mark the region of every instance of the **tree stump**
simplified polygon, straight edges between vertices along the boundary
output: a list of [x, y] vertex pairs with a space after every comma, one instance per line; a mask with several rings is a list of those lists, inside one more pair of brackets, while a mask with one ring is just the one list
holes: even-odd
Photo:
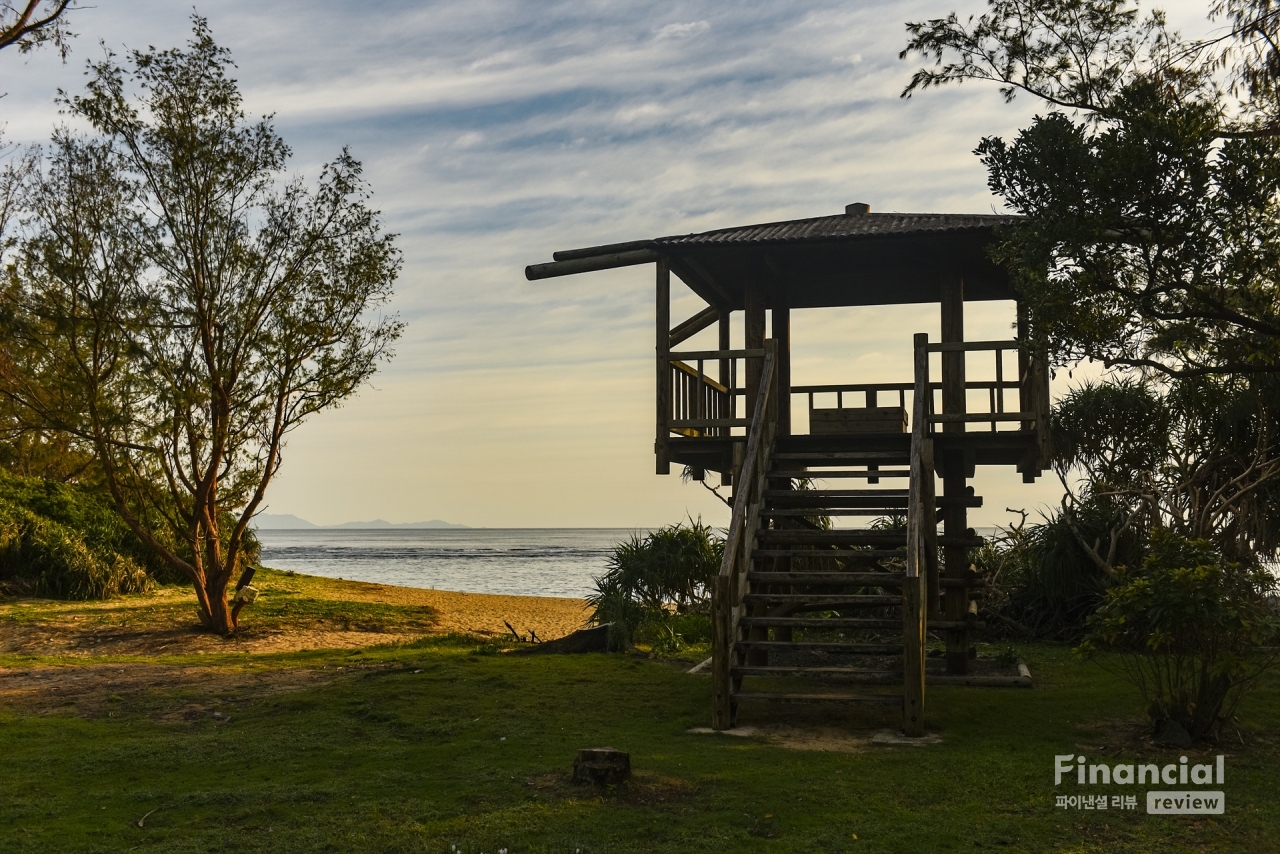
[[625, 781], [630, 775], [630, 761], [628, 753], [607, 747], [594, 749], [582, 749], [578, 751], [574, 763], [573, 784], [614, 785]]

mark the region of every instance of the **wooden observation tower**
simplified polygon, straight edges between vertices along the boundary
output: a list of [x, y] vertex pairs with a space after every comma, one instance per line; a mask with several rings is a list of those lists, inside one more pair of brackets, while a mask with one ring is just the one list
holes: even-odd
[[[982, 503], [967, 482], [978, 466], [1014, 466], [1029, 483], [1048, 465], [1048, 375], [1046, 362], [1025, 346], [1025, 319], [1019, 302], [1017, 339], [966, 342], [963, 319], [965, 301], [1018, 300], [1007, 273], [987, 255], [997, 227], [1015, 220], [995, 215], [879, 214], [855, 203], [842, 215], [754, 225], [553, 253], [554, 261], [525, 268], [530, 280], [650, 263], [656, 267], [656, 473], [669, 474], [673, 463], [689, 467], [697, 480], [714, 471], [734, 492], [723, 565], [712, 592], [714, 632], [714, 727], [733, 727], [740, 705], [757, 702], [901, 703], [906, 734], [922, 735], [925, 684], [982, 684], [970, 671], [970, 633], [975, 629], [981, 581], [971, 569], [969, 551], [983, 542], [968, 525], [967, 510]], [[921, 303], [940, 304], [941, 341], [913, 335], [914, 375], [901, 382], [792, 385], [789, 312], [793, 309]], [[705, 309], [672, 327], [670, 312], [672, 273], [708, 304]], [[763, 677], [811, 677], [841, 689], [802, 693], [756, 688]], [[928, 672], [924, 644], [929, 633], [946, 640], [945, 672]], [[711, 325], [719, 326], [717, 349], [681, 350], [679, 345]], [[808, 434], [794, 431], [792, 414], [798, 399], [808, 405]], [[744, 348], [730, 349], [730, 333], [735, 313], [742, 315]]]

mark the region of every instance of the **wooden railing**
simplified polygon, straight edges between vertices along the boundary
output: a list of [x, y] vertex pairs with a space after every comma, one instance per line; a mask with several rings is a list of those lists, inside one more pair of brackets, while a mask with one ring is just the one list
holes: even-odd
[[713, 728], [721, 730], [733, 726], [733, 668], [743, 609], [743, 598], [747, 591], [747, 575], [760, 522], [770, 458], [777, 430], [778, 414], [777, 347], [775, 339], [767, 339], [759, 389], [751, 419], [740, 471], [735, 473], [733, 509], [720, 570], [712, 585], [713, 654], [712, 673], [714, 685]]
[[[820, 395], [834, 395], [836, 409], [897, 405], [907, 411], [909, 398], [914, 400], [917, 388], [927, 386], [930, 393], [927, 398], [930, 423], [985, 424], [993, 433], [1003, 424], [1017, 424], [1017, 429], [1042, 432], [1047, 420], [1049, 400], [1048, 375], [1044, 362], [1028, 351], [1022, 341], [1008, 340], [927, 344], [927, 353], [990, 351], [995, 353], [995, 378], [991, 380], [968, 380], [963, 382], [964, 392], [987, 391], [988, 408], [982, 412], [955, 412], [948, 412], [940, 405], [943, 383], [929, 381], [927, 370], [923, 379], [902, 383], [848, 383], [792, 386], [791, 393], [806, 396], [811, 420]], [[1018, 352], [1019, 375], [1016, 379], [1006, 377], [1004, 352]], [[1017, 390], [1019, 407], [1015, 410], [1007, 407], [1006, 392]]]
[[705, 372], [703, 359], [696, 359], [693, 365], [674, 358], [670, 361], [672, 386], [671, 393], [672, 409], [669, 431], [685, 436], [728, 436], [733, 425], [745, 426], [745, 420], [734, 419], [732, 372], [727, 386], [709, 377]]
[[[765, 349], [740, 349], [735, 350], [675, 351], [664, 354], [660, 362], [667, 362], [667, 387], [660, 390], [660, 407], [663, 416], [660, 420], [658, 442], [660, 448], [670, 434], [693, 437], [702, 436], [728, 437], [735, 428], [747, 428], [751, 423], [749, 417], [737, 417], [736, 401], [744, 395], [744, 390], [736, 387], [740, 362], [763, 359], [766, 353]], [[707, 373], [708, 363], [714, 366], [719, 379], [714, 379]]]

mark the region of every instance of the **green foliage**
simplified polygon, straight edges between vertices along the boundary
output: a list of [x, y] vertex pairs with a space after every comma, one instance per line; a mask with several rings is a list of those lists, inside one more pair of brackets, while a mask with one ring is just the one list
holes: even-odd
[[1033, 333], [1061, 365], [1089, 358], [1111, 365], [1147, 366], [1178, 377], [1220, 372], [1280, 371], [1280, 304], [1276, 300], [1276, 258], [1280, 256], [1280, 140], [1265, 138], [1218, 140], [1218, 107], [1212, 102], [1173, 103], [1158, 83], [1135, 82], [1117, 101], [1107, 123], [1095, 128], [1060, 113], [1039, 117], [1011, 143], [986, 137], [976, 150], [988, 169], [990, 188], [1026, 219], [1011, 227], [995, 255], [1014, 270], [1017, 288], [1030, 307]]
[[1222, 723], [1232, 717], [1242, 694], [1280, 655], [1280, 619], [1268, 599], [1276, 590], [1276, 579], [1267, 571], [1224, 561], [1220, 553], [1207, 541], [1185, 539], [1158, 527], [1151, 535], [1151, 553], [1137, 570], [1121, 569], [1101, 608], [1089, 621], [1089, 636], [1080, 649], [1086, 654], [1108, 651], [1117, 653], [1125, 675], [1140, 689], [1157, 730], [1167, 721], [1176, 721], [1195, 739], [1213, 738]]
[[0, 581], [7, 588], [42, 597], [76, 599], [102, 599], [150, 588], [156, 571], [165, 569], [123, 524], [105, 496], [91, 488], [15, 476], [0, 472]]
[[384, 231], [358, 161], [345, 150], [322, 170], [314, 189], [286, 174], [289, 149], [268, 118], [252, 122], [244, 111], [229, 52], [216, 44], [205, 20], [197, 16], [186, 49], [131, 51], [125, 63], [112, 54], [90, 65], [84, 95], [59, 95], [63, 108], [87, 134], [58, 129], [32, 185], [24, 239], [10, 278], [16, 283], [3, 340], [9, 365], [3, 389], [29, 428], [72, 435], [93, 452], [121, 515], [149, 548], [196, 584], [204, 625], [224, 635], [235, 630], [238, 609], [227, 600], [227, 589], [251, 559], [247, 529], [280, 465], [288, 434], [315, 413], [340, 405], [375, 374], [403, 327], [383, 312], [401, 263], [392, 235]]
[[724, 544], [709, 526], [690, 519], [688, 524], [671, 525], [644, 535], [634, 534], [626, 541], [617, 545], [610, 556], [607, 572], [595, 580], [596, 592], [586, 598], [593, 609], [591, 621], [596, 624], [610, 623], [614, 626], [616, 647], [637, 641], [647, 642], [674, 653], [685, 643], [709, 638], [710, 625], [706, 615], [709, 608], [710, 583], [720, 569]]
[[1111, 537], [1163, 526], [1186, 537], [1211, 539], [1228, 559], [1252, 564], [1276, 556], [1280, 535], [1274, 520], [1280, 517], [1280, 406], [1280, 377], [1269, 375], [1179, 377], [1161, 383], [1130, 376], [1085, 383], [1071, 390], [1055, 404], [1051, 422], [1056, 471], [1076, 493], [1063, 507], [1063, 519], [1076, 525], [1084, 504], [1105, 505], [1113, 511], [1113, 531], [1100, 537], [1096, 558], [1110, 566], [1118, 564], [1114, 554], [1109, 554]]
[[1095, 482], [1112, 486], [1132, 484], [1141, 473], [1151, 471], [1164, 462], [1167, 453], [1172, 415], [1165, 399], [1157, 393], [1150, 384], [1133, 377], [1120, 377], [1110, 381], [1086, 382], [1071, 389], [1055, 403], [1051, 416], [1054, 461], [1060, 470], [1081, 469]]
[[[189, 580], [180, 576], [151, 549], [144, 545], [122, 520], [108, 496], [98, 487], [14, 475], [0, 470], [0, 584], [16, 592], [53, 598], [100, 599], [148, 589], [154, 583], [181, 583]], [[247, 532], [243, 552], [247, 563], [256, 563], [261, 548], [254, 531]]]
[[1280, 302], [1276, 298], [1280, 232], [1280, 105], [1273, 85], [1280, 62], [1275, 38], [1280, 21], [1270, 3], [1228, 0], [1215, 7], [1240, 27], [1190, 43], [1168, 29], [1159, 10], [1144, 18], [1131, 0], [988, 0], [988, 12], [962, 21], [957, 15], [908, 25], [909, 42], [902, 55], [917, 53], [933, 65], [916, 71], [904, 93], [971, 79], [997, 83], [1008, 101], [1020, 90], [1045, 101], [1056, 111], [1038, 117], [1011, 142], [988, 136], [978, 146], [993, 191], [1024, 218], [1008, 229], [995, 257], [1009, 266], [1029, 314], [1032, 337], [1062, 365], [1090, 357], [1108, 364], [1142, 367], [1177, 376], [1280, 371]]
[[[1000, 616], [996, 622], [1030, 636], [1063, 640], [1077, 640], [1084, 634], [1086, 621], [1102, 601], [1110, 582], [1110, 575], [1085, 546], [1106, 542], [1116, 527], [1116, 509], [1097, 501], [1074, 508], [1071, 521], [1061, 513], [1052, 514], [1040, 524], [1010, 527], [976, 551], [973, 560], [988, 582], [984, 606], [990, 612]], [[1117, 540], [1115, 560], [1132, 565], [1140, 564], [1145, 554], [1143, 533], [1127, 529]]]

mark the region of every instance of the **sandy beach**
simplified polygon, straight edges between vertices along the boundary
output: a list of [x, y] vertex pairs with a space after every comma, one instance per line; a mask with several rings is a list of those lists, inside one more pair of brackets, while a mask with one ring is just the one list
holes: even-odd
[[82, 656], [285, 652], [313, 649], [350, 649], [390, 643], [410, 642], [424, 636], [457, 633], [492, 639], [513, 638], [505, 622], [526, 638], [533, 632], [542, 641], [562, 637], [584, 626], [589, 612], [583, 599], [467, 593], [396, 586], [267, 571], [255, 578], [261, 599], [242, 614], [240, 631], [229, 639], [210, 635], [196, 627], [194, 593], [174, 586], [102, 602], [73, 602], [25, 599], [0, 601], [0, 653]]

